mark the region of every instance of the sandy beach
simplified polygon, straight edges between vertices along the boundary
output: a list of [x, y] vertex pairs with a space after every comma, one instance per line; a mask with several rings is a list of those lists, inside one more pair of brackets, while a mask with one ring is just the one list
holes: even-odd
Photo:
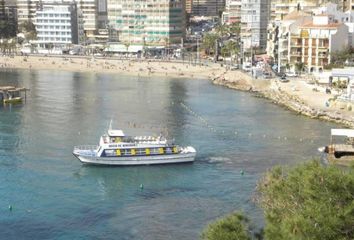
[[113, 59], [76, 57], [72, 58], [65, 56], [54, 57], [32, 56], [16, 56], [14, 57], [0, 57], [0, 68], [38, 69], [61, 70], [87, 72], [121, 73], [119, 74], [142, 76], [163, 76], [187, 78], [212, 79], [222, 74], [224, 70], [219, 64], [213, 64], [208, 66], [200, 64], [201, 65], [196, 65], [188, 64], [188, 62], [164, 62], [152, 60], [134, 60], [122, 59], [124, 60]]
[[349, 107], [348, 104], [336, 101], [329, 101], [329, 99], [334, 98], [336, 93], [327, 94], [324, 87], [309, 84], [303, 77], [293, 78], [287, 83], [280, 82], [276, 79], [253, 79], [250, 75], [240, 71], [228, 71], [219, 64], [197, 65], [184, 62], [145, 60], [126, 60], [95, 58], [84, 58], [62, 56], [56, 57], [30, 56], [17, 56], [13, 57], [0, 57], [0, 68], [13, 69], [46, 69], [88, 72], [116, 73], [120, 74], [142, 76], [165, 76], [178, 78], [199, 79], [204, 79], [213, 80], [214, 84], [225, 86], [234, 89], [256, 93], [259, 96], [267, 98], [276, 103], [296, 112], [313, 118], [317, 118], [332, 121], [346, 125], [350, 127], [354, 127], [354, 106]]

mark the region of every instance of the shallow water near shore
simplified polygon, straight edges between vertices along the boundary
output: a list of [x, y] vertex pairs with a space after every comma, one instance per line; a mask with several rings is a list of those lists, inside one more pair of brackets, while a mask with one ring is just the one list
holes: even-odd
[[[328, 143], [330, 129], [339, 125], [300, 116], [249, 94], [215, 86], [206, 80], [152, 78], [57, 71], [20, 71], [0, 72], [0, 85], [16, 85], [28, 88], [26, 103], [21, 105], [6, 105], [0, 107], [0, 239], [198, 239], [200, 233], [207, 223], [234, 210], [241, 210], [250, 216], [257, 227], [262, 227], [262, 213], [252, 201], [256, 183], [267, 169], [277, 164], [290, 165], [320, 157], [316, 149]], [[102, 167], [82, 165], [71, 153], [74, 145], [97, 144], [112, 118], [114, 127], [123, 129], [127, 135], [148, 135], [166, 133], [181, 145], [193, 145], [199, 153], [194, 164], [124, 167]]]

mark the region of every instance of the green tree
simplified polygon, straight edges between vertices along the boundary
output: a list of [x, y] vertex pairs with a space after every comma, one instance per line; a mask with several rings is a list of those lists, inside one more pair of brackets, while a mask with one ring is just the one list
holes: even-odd
[[223, 56], [223, 57], [227, 56], [231, 56], [237, 54], [239, 51], [239, 47], [237, 43], [238, 42], [232, 41], [227, 41], [221, 49], [221, 53]]
[[246, 217], [239, 213], [235, 212], [235, 213], [229, 215], [224, 218], [220, 219], [213, 223], [209, 224], [207, 228], [203, 232], [201, 236], [202, 240], [251, 240], [250, 232], [251, 230], [249, 225], [249, 221]]
[[31, 40], [35, 40], [37, 38], [37, 34], [35, 26], [31, 20], [23, 22], [19, 26], [19, 31], [25, 33], [26, 39]]
[[323, 167], [317, 160], [297, 166], [293, 169], [284, 169], [281, 167], [276, 167], [267, 173], [264, 178], [260, 181], [257, 187], [260, 194], [259, 198], [259, 202], [264, 211], [266, 223], [265, 228], [265, 239], [273, 240], [294, 239], [335, 239], [339, 240], [350, 239], [354, 239], [354, 173], [353, 169], [346, 170], [340, 169], [335, 166], [331, 166]]
[[301, 74], [304, 70], [305, 64], [302, 62], [298, 62], [296, 63], [295, 64], [295, 68], [296, 70], [299, 74], [300, 76]]
[[131, 44], [127, 42], [125, 43], [124, 44], [126, 48], [126, 52], [128, 52], [128, 50], [130, 45]]
[[228, 26], [224, 24], [222, 24], [218, 25], [215, 29], [217, 34], [218, 34], [219, 38], [221, 38], [226, 37], [229, 33], [229, 28]]
[[212, 53], [214, 53], [215, 44], [218, 39], [218, 35], [214, 33], [206, 33], [203, 37], [202, 43], [202, 47], [209, 56]]
[[[285, 167], [276, 167], [266, 173], [257, 185], [257, 202], [264, 211], [265, 219], [265, 227], [264, 232], [254, 236], [259, 239], [276, 240], [282, 240], [286, 239], [295, 240], [311, 239], [328, 240], [350, 240], [354, 239], [354, 166], [345, 169], [332, 165], [328, 166], [324, 166], [318, 161], [313, 161], [301, 164], [293, 168]], [[236, 213], [207, 226], [202, 235], [202, 240], [227, 239], [249, 239], [251, 230], [247, 218]]]
[[240, 34], [241, 29], [240, 24], [241, 23], [235, 23], [237, 22], [230, 24], [229, 27], [229, 32], [232, 36], [233, 35], [239, 36]]
[[331, 55], [331, 63], [335, 65], [343, 66], [344, 65], [346, 61], [350, 59], [352, 55], [352, 51], [350, 47], [347, 47], [343, 49], [342, 50], [333, 52]]

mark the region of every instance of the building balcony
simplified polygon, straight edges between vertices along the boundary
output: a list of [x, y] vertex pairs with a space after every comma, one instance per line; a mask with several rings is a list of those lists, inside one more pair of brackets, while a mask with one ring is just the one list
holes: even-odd
[[326, 54], [319, 54], [318, 57], [319, 58], [323, 59], [324, 58], [328, 58], [328, 55]]
[[286, 56], [281, 56], [280, 59], [283, 60], [287, 60], [288, 58], [287, 54]]
[[296, 57], [301, 56], [302, 56], [302, 52], [291, 52], [291, 56], [298, 56]]
[[329, 45], [321, 45], [317, 47], [320, 49], [329, 49]]

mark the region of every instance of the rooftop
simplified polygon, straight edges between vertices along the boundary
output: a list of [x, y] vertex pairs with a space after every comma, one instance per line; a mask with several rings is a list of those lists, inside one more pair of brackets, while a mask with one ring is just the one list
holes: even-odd
[[282, 19], [284, 20], [296, 20], [300, 17], [306, 16], [310, 16], [310, 14], [303, 11], [298, 11], [296, 10], [291, 12]]
[[321, 24], [313, 24], [313, 22], [309, 22], [305, 23], [298, 28], [306, 28], [323, 29], [336, 29], [340, 26], [344, 24], [342, 23], [332, 23], [320, 25]]

